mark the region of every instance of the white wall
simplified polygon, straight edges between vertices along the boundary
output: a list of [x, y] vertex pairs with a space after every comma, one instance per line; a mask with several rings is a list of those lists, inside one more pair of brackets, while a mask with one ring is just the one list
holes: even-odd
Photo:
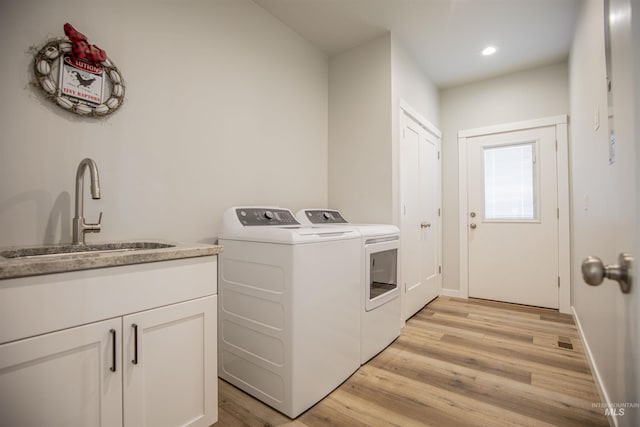
[[[392, 76], [394, 111], [394, 116], [397, 120], [399, 99], [402, 99], [410, 105], [414, 110], [420, 114], [438, 128], [440, 118], [439, 92], [437, 87], [432, 83], [427, 75], [418, 65], [400, 43], [398, 39], [392, 35]], [[395, 127], [395, 135], [398, 131]]]
[[589, 287], [581, 280], [580, 261], [589, 255], [610, 256], [616, 252], [615, 244], [608, 236], [610, 216], [608, 211], [615, 201], [614, 192], [609, 190], [613, 181], [611, 170], [608, 166], [608, 140], [606, 124], [594, 131], [593, 118], [595, 110], [607, 112], [607, 95], [604, 83], [606, 74], [605, 62], [602, 2], [585, 2], [578, 19], [570, 59], [571, 129], [572, 141], [571, 159], [572, 165], [573, 220], [572, 225], [572, 304], [584, 331], [588, 347], [592, 349], [597, 366], [596, 373], [602, 378], [615, 378], [615, 367], [607, 363], [597, 363], [606, 359], [615, 360], [616, 342], [615, 325], [608, 314], [606, 301], [613, 301], [618, 291], [614, 286]]
[[459, 290], [459, 217], [458, 148], [457, 131], [492, 125], [569, 113], [568, 92], [568, 71], [567, 62], [563, 62], [514, 73], [499, 77], [446, 89], [440, 90], [440, 128], [443, 134], [442, 144], [443, 158], [442, 168], [443, 174], [443, 290], [454, 296]]
[[[87, 236], [88, 241], [142, 238], [212, 242], [218, 232], [223, 211], [234, 204], [271, 204], [294, 208], [327, 204], [327, 153], [328, 61], [324, 55], [250, 0], [125, 1], [69, 0], [60, 3], [43, 0], [7, 0], [0, 2], [0, 47], [4, 55], [0, 67], [0, 130], [0, 245], [69, 242], [76, 169], [82, 157], [92, 157], [99, 167], [103, 199], [95, 201], [85, 196], [85, 217], [91, 222], [104, 210], [102, 233]], [[39, 47], [50, 37], [64, 37], [63, 24], [68, 21], [105, 50], [121, 70], [127, 85], [127, 98], [120, 110], [106, 119], [79, 118], [54, 106], [29, 85], [31, 77], [31, 47]]]
[[392, 222], [391, 99], [391, 36], [387, 34], [375, 40], [330, 58], [329, 71], [329, 206], [342, 211], [346, 218], [353, 222], [367, 222], [388, 223]]
[[399, 225], [400, 188], [399, 179], [399, 145], [401, 140], [400, 131], [400, 102], [404, 100], [412, 109], [437, 127], [439, 123], [439, 93], [437, 88], [399, 42], [397, 38], [392, 35], [392, 48], [391, 52], [392, 68], [392, 138], [393, 142], [392, 155], [392, 163], [393, 167], [392, 176], [393, 202], [394, 206], [392, 218], [392, 223]]
[[398, 185], [399, 106], [401, 98], [424, 117], [437, 124], [438, 118], [438, 91], [392, 34], [386, 34], [374, 40], [330, 58], [329, 73], [329, 206], [341, 210], [351, 222], [398, 223], [397, 213], [399, 192]]

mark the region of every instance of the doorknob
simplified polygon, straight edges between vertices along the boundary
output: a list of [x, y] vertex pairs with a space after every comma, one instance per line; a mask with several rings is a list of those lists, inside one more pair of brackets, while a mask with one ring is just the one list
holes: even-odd
[[585, 259], [582, 264], [582, 273], [584, 281], [588, 284], [593, 286], [597, 286], [601, 284], [605, 278], [617, 281], [623, 293], [630, 293], [632, 284], [632, 270], [633, 257], [625, 253], [621, 253], [618, 258], [618, 264], [605, 266], [599, 258], [590, 256]]
[[429, 228], [431, 227], [431, 223], [427, 222], [422, 222], [421, 224], [421, 228]]
[[474, 223], [471, 223], [470, 226], [471, 229], [476, 229], [477, 227], [478, 226]]

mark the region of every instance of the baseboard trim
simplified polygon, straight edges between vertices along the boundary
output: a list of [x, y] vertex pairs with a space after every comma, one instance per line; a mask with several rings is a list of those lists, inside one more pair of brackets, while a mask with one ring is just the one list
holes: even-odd
[[458, 290], [448, 289], [442, 288], [441, 293], [441, 295], [451, 297], [460, 297], [460, 291]]
[[[606, 407], [612, 408], [611, 401], [603, 385], [602, 379], [596, 364], [590, 347], [583, 330], [577, 313], [573, 305], [571, 307], [571, 311], [573, 315], [579, 336], [584, 346], [586, 358], [588, 362], [599, 394]], [[619, 427], [616, 417], [609, 414], [606, 416], [611, 427]]]

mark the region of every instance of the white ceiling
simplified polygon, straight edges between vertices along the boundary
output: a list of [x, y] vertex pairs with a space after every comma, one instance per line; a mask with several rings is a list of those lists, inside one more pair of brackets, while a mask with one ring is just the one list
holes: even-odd
[[[253, 0], [255, 2], [330, 56], [357, 46], [390, 31], [416, 60], [435, 84], [440, 87], [448, 87], [467, 82], [562, 60], [568, 56], [580, 2], [585, 0]], [[497, 47], [498, 53], [485, 58], [480, 51], [489, 44]]]

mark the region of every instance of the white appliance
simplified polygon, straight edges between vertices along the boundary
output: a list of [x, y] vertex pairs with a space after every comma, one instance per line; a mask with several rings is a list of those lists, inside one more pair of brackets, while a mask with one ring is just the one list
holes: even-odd
[[339, 226], [357, 229], [361, 235], [361, 330], [361, 364], [365, 363], [395, 340], [400, 335], [401, 319], [401, 301], [399, 296], [398, 271], [399, 229], [393, 225], [377, 224], [351, 224], [337, 210], [321, 209], [304, 209], [297, 212], [296, 217], [303, 224], [335, 228]]
[[236, 207], [225, 211], [219, 243], [225, 248], [219, 256], [219, 377], [234, 385], [288, 416], [294, 418], [323, 398], [360, 367], [360, 235], [356, 230], [346, 227], [317, 227], [301, 226], [289, 209], [257, 207]]

